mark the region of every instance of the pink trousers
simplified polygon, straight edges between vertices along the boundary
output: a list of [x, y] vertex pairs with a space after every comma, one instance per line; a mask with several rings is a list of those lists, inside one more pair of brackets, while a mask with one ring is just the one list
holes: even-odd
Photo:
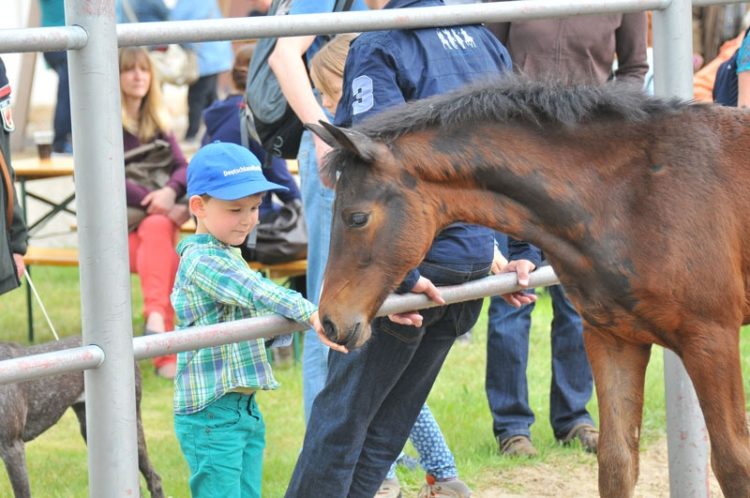
[[[129, 233], [129, 248], [130, 272], [139, 275], [143, 298], [143, 314], [145, 320], [152, 312], [159, 312], [164, 318], [166, 331], [174, 330], [174, 311], [170, 302], [170, 297], [178, 266], [179, 258], [175, 250], [179, 233], [179, 228], [171, 219], [164, 215], [149, 215], [141, 221], [135, 230]], [[154, 363], [157, 368], [171, 361], [175, 361], [174, 355], [155, 358]]]

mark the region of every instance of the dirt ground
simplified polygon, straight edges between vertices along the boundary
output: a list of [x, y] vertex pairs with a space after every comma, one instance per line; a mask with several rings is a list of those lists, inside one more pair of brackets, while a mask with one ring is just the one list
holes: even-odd
[[[541, 463], [518, 467], [498, 474], [494, 480], [496, 485], [475, 493], [475, 498], [521, 498], [552, 497], [565, 498], [572, 497], [581, 498], [598, 497], [597, 484], [597, 467], [594, 457], [573, 461], [568, 460], [557, 463]], [[640, 471], [635, 493], [636, 498], [669, 498], [669, 486], [667, 444], [665, 438], [650, 445], [640, 456]], [[709, 476], [710, 498], [724, 497], [712, 472]]]

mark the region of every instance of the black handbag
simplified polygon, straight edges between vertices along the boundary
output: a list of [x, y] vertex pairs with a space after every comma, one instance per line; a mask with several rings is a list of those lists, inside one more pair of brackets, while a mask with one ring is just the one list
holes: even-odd
[[278, 213], [270, 220], [257, 226], [254, 242], [251, 234], [240, 248], [244, 259], [248, 261], [257, 261], [264, 264], [274, 264], [304, 259], [307, 255], [307, 231], [301, 203], [298, 199], [282, 205]]

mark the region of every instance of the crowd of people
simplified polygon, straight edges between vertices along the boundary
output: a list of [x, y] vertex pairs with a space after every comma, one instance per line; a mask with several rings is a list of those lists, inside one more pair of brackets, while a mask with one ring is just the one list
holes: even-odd
[[[164, 47], [124, 48], [118, 52], [131, 271], [139, 276], [143, 298], [143, 335], [273, 313], [310, 325], [304, 336], [302, 401], [307, 431], [287, 492], [288, 498], [310, 496], [395, 498], [402, 495], [394, 469], [407, 438], [412, 440], [427, 478], [419, 497], [469, 497], [472, 491], [459, 477], [456, 461], [426, 400], [455, 338], [470, 331], [482, 313], [482, 299], [374, 319], [368, 346], [351, 351], [326, 339], [316, 312], [327, 259], [335, 189], [319, 172], [330, 147], [310, 131], [304, 131], [297, 156], [300, 184], [290, 175], [283, 160], [272, 155], [246, 131], [244, 92], [253, 46], [232, 47], [227, 41], [186, 45], [197, 54], [198, 76], [188, 86], [188, 130], [178, 139], [165, 115], [160, 76], [149, 52]], [[551, 75], [568, 82], [643, 86], [647, 71], [648, 17], [643, 12], [451, 27], [446, 35], [438, 28], [279, 38], [268, 62], [293, 112], [305, 123], [327, 121], [346, 128], [394, 106], [450, 91], [463, 85], [515, 71], [540, 80]], [[174, 380], [175, 431], [189, 469], [192, 496], [260, 496], [265, 427], [255, 393], [278, 388], [266, 342], [258, 339], [155, 358], [156, 373]], [[537, 457], [530, 429], [535, 420], [526, 382], [530, 324], [536, 296], [531, 289], [489, 299], [486, 386], [498, 453], [508, 457]], [[544, 254], [534, 246], [483, 227], [457, 223], [446, 227], [435, 239], [423, 262], [409, 273], [396, 291], [422, 293], [441, 303], [440, 287], [482, 278], [492, 272], [517, 272], [520, 283], [544, 262]], [[587, 408], [594, 386], [583, 343], [582, 321], [559, 285], [548, 289], [552, 302], [550, 420], [554, 435], [563, 445], [577, 441], [585, 451], [596, 453], [599, 433]], [[250, 270], [236, 248], [274, 208], [271, 192], [282, 202], [301, 202], [308, 229], [308, 273], [303, 294], [280, 286]], [[10, 86], [0, 58], [0, 147], [2, 226], [7, 234], [0, 255], [0, 294], [21, 285], [27, 235], [13, 187], [13, 169], [8, 145]], [[219, 18], [222, 14], [216, 1], [178, 0], [171, 10], [160, 0], [118, 0], [120, 22]], [[45, 59], [59, 76], [53, 150], [72, 153], [66, 52], [45, 53]], [[750, 106], [750, 36], [736, 24], [738, 107]], [[443, 0], [355, 0], [346, 7], [355, 10], [443, 6]], [[695, 57], [696, 72], [725, 51], [718, 45], [728, 39], [702, 33]], [[288, 15], [334, 12], [337, 0], [290, 0]], [[64, 25], [63, 0], [40, 0], [43, 26]], [[248, 15], [264, 15], [272, 4], [269, 0], [247, 2]], [[197, 233], [180, 239], [179, 227], [193, 215]], [[231, 89], [219, 100], [218, 83], [222, 73], [231, 74]], [[180, 144], [198, 142], [202, 145], [188, 164]], [[699, 23], [717, 17], [716, 11], [695, 11]], [[445, 43], [457, 29], [469, 43]], [[387, 365], [377, 377], [370, 374], [373, 364]], [[274, 346], [288, 345], [288, 338], [277, 338]]]

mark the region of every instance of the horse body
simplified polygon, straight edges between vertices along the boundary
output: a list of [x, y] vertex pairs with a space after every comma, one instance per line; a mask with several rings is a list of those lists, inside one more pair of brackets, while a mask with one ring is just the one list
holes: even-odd
[[[0, 385], [0, 457], [4, 462], [15, 497], [26, 498], [31, 496], [31, 492], [25, 454], [25, 443], [31, 441], [58, 422], [68, 408], [72, 408], [78, 420], [81, 434], [86, 440], [86, 422], [83, 372], [70, 372], [53, 376], [10, 384]], [[140, 409], [142, 389], [140, 368], [135, 363], [135, 387], [138, 459], [139, 469], [144, 477], [152, 498], [164, 498], [160, 475], [154, 470], [148, 456]], [[57, 341], [28, 346], [0, 341], [0, 360], [51, 352], [81, 346], [81, 336], [70, 336]]]
[[322, 138], [337, 147], [328, 165], [339, 169], [331, 248], [320, 307], [323, 323], [331, 339], [357, 346], [370, 334], [367, 324], [385, 297], [425, 255], [436, 232], [455, 220], [490, 226], [542, 248], [584, 321], [584, 343], [592, 365], [600, 408], [599, 485], [602, 496], [632, 496], [638, 470], [638, 446], [645, 374], [652, 343], [667, 347], [680, 356], [695, 386], [712, 442], [712, 465], [726, 497], [750, 497], [750, 452], [739, 357], [739, 327], [750, 319], [750, 244], [744, 241], [750, 225], [750, 114], [742, 111], [647, 98], [637, 91], [612, 87], [566, 88], [513, 80], [411, 104], [402, 110], [377, 117], [354, 130], [312, 127]]

